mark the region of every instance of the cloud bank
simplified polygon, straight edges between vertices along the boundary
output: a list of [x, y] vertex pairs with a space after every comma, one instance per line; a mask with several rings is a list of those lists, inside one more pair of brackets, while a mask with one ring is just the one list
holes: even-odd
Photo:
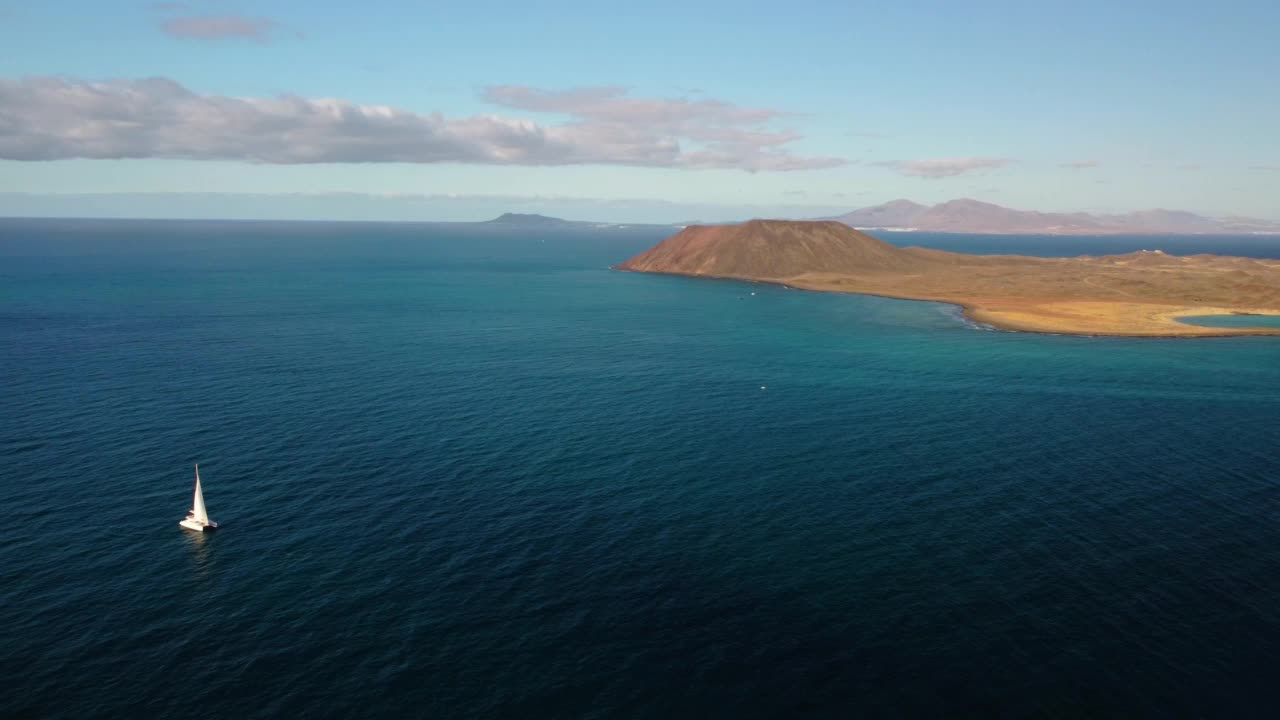
[[712, 168], [763, 171], [803, 170], [844, 165], [843, 158], [795, 156], [785, 147], [800, 137], [792, 132], [770, 129], [769, 124], [785, 115], [775, 110], [745, 108], [713, 99], [635, 99], [616, 86], [552, 92], [517, 86], [490, 87], [483, 96], [490, 102], [512, 109], [569, 116], [567, 121], [551, 125], [495, 114], [456, 118], [334, 99], [297, 97], [245, 98], [198, 94], [167, 78], [94, 82], [52, 76], [18, 80], [0, 79], [0, 159], [35, 161], [76, 158], [170, 158], [243, 161], [272, 164], [392, 162], [515, 165], [562, 165], [603, 164], [674, 168]]
[[905, 176], [937, 179], [956, 176], [977, 170], [1003, 167], [1009, 164], [1009, 159], [989, 157], [973, 157], [968, 158], [928, 159], [883, 162], [879, 165], [896, 169]]

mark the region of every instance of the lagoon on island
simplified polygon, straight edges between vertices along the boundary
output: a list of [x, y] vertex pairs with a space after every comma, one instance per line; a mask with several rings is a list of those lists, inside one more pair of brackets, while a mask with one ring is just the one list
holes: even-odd
[[1203, 327], [1226, 328], [1280, 328], [1280, 315], [1232, 314], [1221, 315], [1189, 316], [1177, 318], [1179, 322]]

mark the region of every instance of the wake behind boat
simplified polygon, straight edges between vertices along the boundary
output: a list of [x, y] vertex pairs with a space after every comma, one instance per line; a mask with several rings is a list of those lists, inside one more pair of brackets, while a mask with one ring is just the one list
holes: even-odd
[[198, 469], [198, 464], [195, 464], [195, 477], [196, 481], [192, 508], [184, 519], [179, 522], [180, 526], [198, 532], [203, 532], [217, 528], [218, 524], [209, 519], [204, 501]]

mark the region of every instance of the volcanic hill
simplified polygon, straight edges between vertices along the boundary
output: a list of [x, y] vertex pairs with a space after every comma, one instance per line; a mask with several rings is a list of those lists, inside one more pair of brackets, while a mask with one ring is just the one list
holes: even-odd
[[1093, 335], [1182, 336], [1241, 334], [1280, 334], [1276, 328], [1208, 328], [1178, 322], [1176, 317], [1229, 314], [1280, 314], [1280, 261], [1208, 255], [1181, 257], [1150, 250], [1116, 256], [1061, 258], [971, 255], [920, 248], [898, 248], [835, 221], [754, 220], [737, 225], [691, 226], [616, 267], [620, 270], [761, 281], [814, 290], [856, 293], [958, 304], [974, 319], [998, 327], [1030, 331]]

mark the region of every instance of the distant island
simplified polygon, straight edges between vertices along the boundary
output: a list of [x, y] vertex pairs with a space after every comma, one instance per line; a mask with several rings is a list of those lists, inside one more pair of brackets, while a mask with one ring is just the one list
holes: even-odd
[[1086, 335], [1159, 336], [1280, 335], [1280, 329], [1203, 327], [1178, 322], [1179, 317], [1237, 314], [1280, 315], [1280, 261], [1201, 254], [1182, 258], [1152, 250], [1113, 256], [1062, 258], [970, 255], [916, 247], [898, 248], [836, 221], [753, 220], [742, 224], [688, 227], [615, 268], [628, 271], [762, 281], [811, 290], [856, 293], [961, 305], [969, 318], [995, 327], [1026, 331]]
[[490, 224], [546, 227], [564, 225], [573, 225], [586, 224], [579, 221], [572, 221], [554, 217], [537, 214], [511, 213], [507, 212], [483, 223]]
[[602, 222], [571, 220], [538, 214], [516, 213], [508, 212], [490, 220], [476, 222], [471, 224], [500, 227], [504, 229], [524, 229], [528, 230], [549, 229], [562, 229], [605, 228], [615, 229], [638, 228], [660, 228], [681, 227], [668, 224], [627, 223]]
[[1280, 223], [1241, 217], [1211, 218], [1184, 211], [1158, 209], [1121, 214], [1053, 213], [1017, 210], [971, 199], [960, 199], [929, 206], [902, 199], [827, 218], [858, 229], [875, 229], [895, 231], [924, 231], [992, 234], [1056, 234], [1079, 235], [1116, 234], [1280, 234]]

